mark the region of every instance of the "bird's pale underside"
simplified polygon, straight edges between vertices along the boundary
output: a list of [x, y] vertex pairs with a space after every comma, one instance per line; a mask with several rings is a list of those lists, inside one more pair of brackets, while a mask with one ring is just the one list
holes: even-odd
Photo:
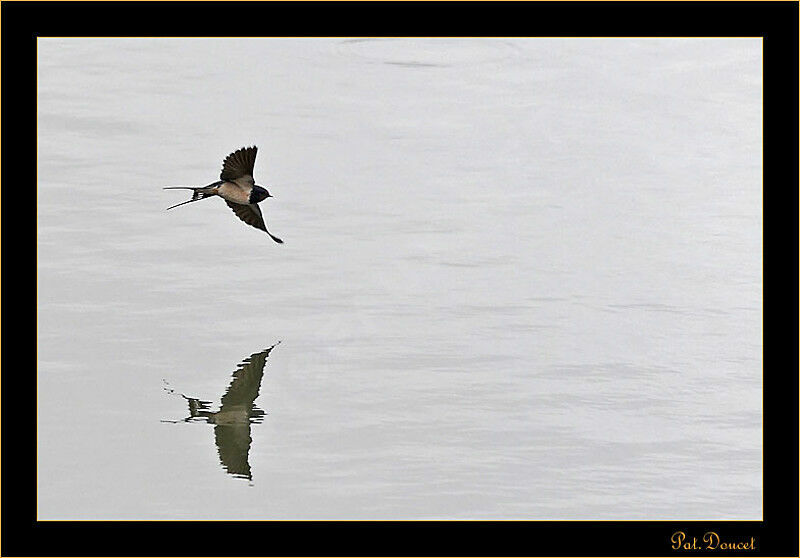
[[265, 232], [276, 242], [283, 243], [281, 239], [277, 238], [268, 231], [260, 208], [258, 203], [268, 197], [272, 197], [266, 189], [255, 184], [253, 174], [257, 150], [255, 146], [240, 149], [230, 154], [225, 158], [219, 181], [213, 183], [203, 187], [170, 187], [164, 189], [189, 189], [194, 191], [191, 199], [173, 206], [168, 209], [214, 196], [218, 196], [224, 199], [226, 203], [240, 220], [249, 225]]

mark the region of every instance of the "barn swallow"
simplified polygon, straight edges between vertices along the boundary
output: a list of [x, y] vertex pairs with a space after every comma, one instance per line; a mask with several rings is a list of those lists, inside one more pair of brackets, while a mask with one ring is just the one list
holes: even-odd
[[225, 158], [219, 181], [213, 183], [203, 187], [168, 187], [163, 189], [189, 189], [193, 191], [192, 199], [172, 206], [168, 209], [214, 196], [222, 197], [226, 203], [243, 222], [265, 232], [277, 243], [284, 243], [281, 239], [271, 234], [267, 229], [258, 203], [271, 196], [267, 189], [255, 184], [253, 173], [257, 150], [257, 146], [242, 148], [232, 153]]

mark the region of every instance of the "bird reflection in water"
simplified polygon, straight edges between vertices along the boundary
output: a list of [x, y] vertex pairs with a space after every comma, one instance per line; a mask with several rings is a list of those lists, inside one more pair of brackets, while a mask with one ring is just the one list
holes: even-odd
[[[278, 343], [260, 352], [254, 353], [244, 360], [232, 374], [233, 378], [222, 398], [219, 410], [210, 411], [211, 402], [179, 394], [188, 401], [190, 415], [180, 421], [163, 421], [167, 422], [206, 422], [214, 425], [214, 437], [221, 465], [227, 473], [235, 477], [252, 481], [252, 475], [248, 457], [251, 442], [250, 429], [251, 423], [260, 423], [266, 413], [254, 405], [254, 400], [258, 397], [265, 364], [268, 356]], [[176, 393], [170, 388], [164, 387], [169, 393]]]

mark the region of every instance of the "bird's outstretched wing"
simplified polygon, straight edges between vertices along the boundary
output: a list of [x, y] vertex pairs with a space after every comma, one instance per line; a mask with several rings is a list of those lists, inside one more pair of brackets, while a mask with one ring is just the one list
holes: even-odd
[[243, 222], [265, 232], [277, 243], [284, 243], [281, 239], [271, 234], [267, 229], [260, 209], [257, 204], [237, 204], [226, 200], [226, 203]]
[[257, 151], [257, 146], [242, 148], [228, 155], [224, 161], [222, 170], [220, 175], [220, 179], [226, 181], [233, 181], [245, 176], [253, 177], [254, 167]]
[[215, 440], [220, 462], [227, 473], [235, 477], [252, 480], [252, 474], [249, 462], [249, 451], [252, 441], [250, 423], [245, 421], [244, 423], [216, 425], [214, 429]]
[[238, 204], [226, 200], [226, 203], [241, 220], [247, 224], [263, 231], [267, 231], [260, 209], [257, 204]]
[[265, 364], [268, 357], [275, 345], [264, 350], [251, 355], [242, 362], [232, 374], [232, 381], [221, 399], [222, 411], [229, 407], [244, 406], [249, 408], [258, 396]]

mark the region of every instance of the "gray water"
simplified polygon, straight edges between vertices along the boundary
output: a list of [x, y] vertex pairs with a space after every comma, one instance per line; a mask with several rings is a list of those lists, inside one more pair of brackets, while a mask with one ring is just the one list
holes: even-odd
[[[38, 40], [38, 514], [43, 519], [760, 519], [762, 511], [761, 40], [464, 39], [126, 40]], [[244, 224], [218, 198], [166, 211], [189, 194], [161, 187], [215, 182], [228, 152], [257, 144], [256, 180], [276, 196], [261, 203], [269, 230], [286, 241], [282, 246]], [[234, 413], [222, 412], [220, 397], [247, 385]], [[220, 435], [223, 415], [234, 425]]]

